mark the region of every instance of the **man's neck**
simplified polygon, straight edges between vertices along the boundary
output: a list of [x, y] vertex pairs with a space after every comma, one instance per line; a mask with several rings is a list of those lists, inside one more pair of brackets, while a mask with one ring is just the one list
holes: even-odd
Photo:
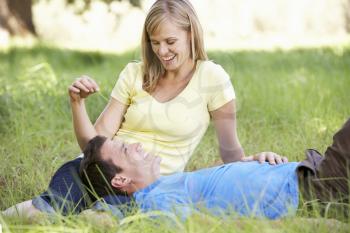
[[128, 189], [128, 194], [131, 195], [135, 192], [136, 192], [147, 187], [153, 183], [157, 180], [158, 180], [160, 176], [159, 174], [157, 175], [149, 176], [145, 175], [144, 177], [140, 177], [140, 179], [134, 180], [131, 185], [132, 186], [129, 191]]

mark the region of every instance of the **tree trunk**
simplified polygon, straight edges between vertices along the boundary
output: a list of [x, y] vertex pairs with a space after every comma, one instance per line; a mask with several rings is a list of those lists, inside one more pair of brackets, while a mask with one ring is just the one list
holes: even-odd
[[23, 36], [30, 35], [36, 35], [35, 29], [32, 18], [32, 0], [0, 0], [0, 27], [6, 31], [8, 31], [10, 35]]
[[345, 15], [346, 30], [349, 34], [350, 32], [350, 0], [348, 0], [347, 3], [347, 5], [346, 3], [344, 8]]

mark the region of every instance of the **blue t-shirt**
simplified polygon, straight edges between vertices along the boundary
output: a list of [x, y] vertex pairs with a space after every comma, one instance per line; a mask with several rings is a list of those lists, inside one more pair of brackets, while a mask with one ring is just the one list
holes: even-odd
[[222, 214], [236, 213], [243, 216], [264, 217], [271, 219], [279, 218], [290, 214], [294, 214], [298, 205], [298, 184], [296, 172], [297, 162], [292, 162], [273, 166], [266, 163], [260, 164], [257, 162], [237, 162], [191, 172], [184, 172], [162, 177], [147, 187], [134, 193], [134, 197], [142, 212], [156, 210], [173, 212], [184, 219], [194, 211], [200, 210], [204, 210], [217, 215]]

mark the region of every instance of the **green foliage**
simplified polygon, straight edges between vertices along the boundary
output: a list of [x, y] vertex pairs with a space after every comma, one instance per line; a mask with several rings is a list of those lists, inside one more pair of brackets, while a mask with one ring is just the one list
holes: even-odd
[[[247, 154], [254, 154], [261, 151], [273, 151], [286, 156], [292, 161], [304, 159], [304, 150], [308, 148], [315, 148], [322, 152], [329, 143], [333, 134], [349, 116], [350, 111], [346, 104], [350, 102], [348, 91], [350, 87], [350, 50], [346, 48], [318, 48], [316, 49], [298, 49], [290, 51], [258, 52], [251, 52], [247, 51], [230, 53], [210, 53], [210, 58], [223, 66], [230, 75], [235, 88], [237, 99], [238, 135]], [[216, 157], [209, 155], [218, 153], [217, 144], [213, 137], [205, 137], [188, 167], [192, 169], [202, 167], [209, 162], [218, 162]], [[210, 130], [206, 133], [212, 135], [214, 131]]]
[[[130, 61], [138, 58], [138, 51], [120, 55], [77, 52], [39, 46], [31, 49], [13, 48], [0, 54], [0, 210], [30, 198], [46, 189], [48, 182], [53, 173], [62, 163], [75, 157], [80, 151], [74, 138], [67, 92], [67, 87], [81, 74], [91, 75], [100, 85], [102, 95], [92, 95], [87, 104], [90, 117], [95, 120], [106, 104], [106, 99], [101, 96], [108, 97], [122, 68]], [[247, 154], [263, 151], [274, 151], [287, 156], [291, 161], [304, 159], [303, 151], [307, 148], [316, 148], [322, 152], [331, 140], [331, 136], [350, 114], [348, 103], [350, 103], [350, 48], [331, 48], [301, 49], [288, 51], [260, 52], [249, 51], [233, 52], [213, 52], [209, 54], [210, 58], [222, 65], [231, 76], [237, 94], [237, 110], [239, 138]], [[166, 225], [165, 221], [154, 220], [137, 215], [135, 219], [120, 226], [112, 219], [113, 227], [101, 228], [86, 216], [47, 219], [43, 218], [38, 225], [30, 225], [22, 219], [0, 219], [4, 230], [7, 225], [12, 232], [114, 232], [119, 229], [125, 232], [257, 232], [327, 232], [328, 223], [323, 221], [313, 224], [304, 223], [297, 218], [290, 218], [276, 222], [260, 220], [229, 218], [224, 220], [213, 216], [194, 216], [178, 227]], [[217, 142], [211, 125], [186, 169], [190, 170], [211, 166], [219, 161]], [[302, 212], [298, 216], [306, 216]]]

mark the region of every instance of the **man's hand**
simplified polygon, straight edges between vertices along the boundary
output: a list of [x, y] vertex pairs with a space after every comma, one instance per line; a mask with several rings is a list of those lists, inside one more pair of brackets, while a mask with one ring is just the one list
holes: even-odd
[[287, 157], [281, 156], [273, 152], [260, 152], [260, 153], [253, 155], [247, 156], [242, 158], [241, 161], [245, 162], [254, 161], [259, 161], [259, 163], [262, 163], [266, 161], [271, 165], [286, 163], [288, 162], [288, 161]]
[[95, 93], [95, 92], [99, 91], [99, 87], [95, 81], [89, 77], [87, 76], [81, 76], [74, 82], [69, 86], [68, 91], [70, 98], [71, 102], [78, 102], [87, 97], [91, 94]]

